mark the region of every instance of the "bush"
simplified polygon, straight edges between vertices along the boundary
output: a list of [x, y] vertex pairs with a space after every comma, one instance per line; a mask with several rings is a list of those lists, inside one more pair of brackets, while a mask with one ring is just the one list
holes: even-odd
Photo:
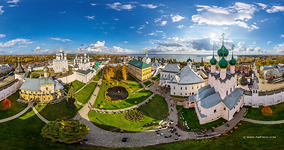
[[42, 128], [41, 133], [42, 134], [44, 138], [48, 138], [52, 140], [54, 142], [61, 142], [69, 144], [76, 143], [84, 139], [84, 136], [86, 136], [88, 132], [89, 129], [83, 124], [77, 120], [69, 119], [65, 119], [67, 120], [59, 120], [53, 121], [47, 124]]
[[3, 102], [2, 105], [3, 109], [9, 109], [11, 107], [11, 103], [7, 97]]
[[261, 109], [261, 111], [262, 115], [268, 117], [268, 116], [272, 116], [273, 114], [272, 113], [272, 109], [270, 107], [266, 106], [265, 107]]
[[135, 110], [131, 110], [129, 111], [125, 114], [125, 115], [126, 120], [133, 121], [131, 122], [136, 122], [144, 120], [144, 115], [141, 111]]

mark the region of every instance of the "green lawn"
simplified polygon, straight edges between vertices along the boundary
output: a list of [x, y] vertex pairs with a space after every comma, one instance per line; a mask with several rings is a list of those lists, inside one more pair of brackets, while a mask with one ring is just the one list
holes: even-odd
[[[167, 116], [168, 111], [168, 107], [166, 102], [163, 97], [159, 96], [160, 95], [155, 95], [155, 97], [147, 104], [137, 109], [142, 112], [144, 112], [143, 113], [145, 117], [143, 121], [139, 122], [132, 122], [125, 119], [125, 113], [113, 114], [108, 114], [98, 113], [93, 111], [89, 113], [89, 117], [92, 122], [96, 125], [104, 129], [109, 130], [114, 130], [120, 127], [120, 129], [125, 130], [123, 131], [135, 132], [144, 131], [154, 127], [145, 127], [146, 124], [156, 122], [154, 123], [158, 123], [162, 118], [163, 117]], [[159, 109], [157, 109], [157, 106], [159, 106]]]
[[152, 83], [152, 82], [148, 80], [149, 81], [145, 81], [143, 84], [147, 86]]
[[[222, 137], [219, 139], [190, 140], [168, 144], [164, 144], [155, 146], [151, 146], [138, 148], [131, 148], [134, 150], [147, 150], [151, 149], [156, 150], [183, 150], [187, 149], [194, 150], [207, 149], [209, 148], [213, 150], [228, 149], [240, 150], [247, 149], [260, 149], [258, 150], [267, 149], [283, 149], [284, 131], [284, 124], [274, 125], [265, 125], [255, 124], [247, 122], [240, 122], [243, 124], [235, 132], [226, 137]], [[32, 116], [19, 118], [5, 123], [0, 123], [0, 150], [12, 150], [16, 149], [21, 150], [51, 150], [49, 149], [58, 150], [66, 150], [64, 149], [73, 150], [113, 150], [111, 149], [120, 150], [127, 150], [130, 148], [108, 148], [100, 147], [92, 146], [94, 147], [82, 146], [79, 144], [70, 145], [52, 142], [48, 139], [43, 138], [40, 134], [41, 129], [45, 124], [35, 115]], [[276, 136], [276, 138], [266, 139], [252, 139], [244, 138], [244, 136]], [[27, 113], [23, 115], [24, 117]]]
[[66, 100], [65, 100], [61, 102], [56, 104], [48, 105], [47, 105], [40, 111], [39, 112], [43, 117], [50, 121], [52, 121], [58, 119], [67, 119], [75, 117], [75, 116], [77, 113], [77, 108], [72, 108], [68, 107], [67, 102]]
[[[199, 120], [197, 116], [194, 108], [187, 109], [183, 108], [182, 109], [179, 113], [179, 119], [181, 122], [182, 124], [186, 120], [189, 128], [188, 130], [187, 127], [184, 126], [184, 130], [185, 129], [189, 131], [195, 132], [197, 131], [201, 131], [205, 129], [211, 129], [213, 127], [217, 127], [217, 125], [222, 125], [223, 121], [225, 124], [227, 121], [225, 119], [221, 118], [215, 121], [205, 124], [201, 125], [199, 124]], [[177, 106], [177, 110], [178, 110], [183, 106]], [[184, 120], [181, 117], [182, 111], [183, 113]]]
[[71, 84], [72, 83], [73, 87], [74, 85], [75, 91], [81, 90], [80, 89], [86, 84], [77, 80], [76, 80], [68, 84], [64, 85], [64, 88], [67, 93], [68, 93], [69, 87]]
[[[40, 74], [38, 73], [34, 73], [33, 71], [30, 76], [33, 78], [39, 78], [40, 76]], [[42, 76], [44, 75], [41, 75], [41, 77]]]
[[159, 74], [155, 76], [151, 79], [155, 81], [160, 78], [160, 74]]
[[82, 103], [85, 104], [87, 103], [94, 91], [96, 87], [97, 83], [91, 82], [91, 83], [84, 87], [81, 91], [76, 94], [77, 96], [77, 100]]
[[272, 109], [273, 113], [273, 116], [267, 117], [266, 117], [261, 114], [261, 110], [263, 107], [264, 106], [260, 106], [259, 108], [246, 107], [248, 108], [248, 112], [246, 116], [244, 117], [256, 120], [270, 121], [283, 120], [284, 120], [284, 103], [280, 103], [282, 104], [272, 105], [274, 106], [268, 106]]
[[98, 72], [99, 73], [95, 76], [94, 76], [93, 80], [95, 81], [99, 81], [100, 78], [102, 74], [102, 71]]
[[18, 113], [27, 107], [27, 104], [17, 102], [17, 100], [19, 97], [19, 91], [16, 91], [16, 92], [7, 98], [10, 100], [11, 104], [11, 108], [10, 108], [6, 110], [4, 110], [4, 108], [2, 106], [4, 100], [0, 102], [0, 119], [2, 119], [10, 117], [17, 114]]
[[[130, 107], [134, 105], [138, 104], [143, 101], [147, 99], [149, 96], [153, 94], [154, 93], [149, 90], [146, 90], [144, 89], [134, 94], [129, 91], [131, 90], [127, 89], [129, 95], [127, 99], [117, 103], [112, 103], [104, 98], [104, 94], [108, 86], [104, 83], [102, 83], [101, 88], [98, 95], [94, 105], [95, 108], [99, 108], [102, 104], [103, 105], [103, 109], [108, 110], [113, 110], [125, 108]], [[137, 103], [134, 102], [136, 101]]]

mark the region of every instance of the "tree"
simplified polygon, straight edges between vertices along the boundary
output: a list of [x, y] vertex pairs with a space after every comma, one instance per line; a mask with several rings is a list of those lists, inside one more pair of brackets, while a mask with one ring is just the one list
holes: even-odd
[[71, 84], [73, 83], [71, 83], [67, 96], [67, 100], [69, 108], [70, 107], [76, 107], [75, 104], [75, 103], [77, 99], [77, 98], [74, 86]]
[[11, 107], [11, 103], [7, 97], [3, 102], [2, 105], [3, 108], [5, 109], [9, 109]]
[[126, 82], [127, 78], [127, 72], [125, 64], [122, 68], [122, 74], [123, 80], [125, 80]]
[[69, 119], [65, 119], [67, 120], [59, 120], [53, 121], [47, 124], [42, 128], [41, 133], [44, 138], [46, 138], [50, 139], [54, 142], [61, 142], [69, 144], [76, 143], [84, 139], [84, 136], [86, 136], [89, 130], [86, 125], [83, 124], [77, 120]]
[[266, 106], [265, 107], [261, 109], [261, 111], [262, 115], [268, 117], [268, 116], [272, 116], [273, 114], [272, 109], [270, 107]]
[[115, 74], [114, 71], [112, 67], [111, 67], [109, 68], [108, 69], [108, 73], [111, 79], [112, 78], [116, 75]]

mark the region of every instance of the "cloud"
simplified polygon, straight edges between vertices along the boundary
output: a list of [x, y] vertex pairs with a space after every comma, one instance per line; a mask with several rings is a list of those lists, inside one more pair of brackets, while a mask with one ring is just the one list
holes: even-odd
[[284, 53], [284, 43], [280, 44], [279, 44], [274, 47], [274, 51], [275, 50], [280, 53]]
[[161, 21], [162, 18], [155, 18], [155, 21], [153, 22], [157, 22]]
[[135, 27], [134, 26], [130, 26], [130, 29], [134, 29]]
[[77, 52], [81, 53], [85, 51], [85, 50], [90, 53], [94, 53], [111, 54], [124, 54], [131, 53], [135, 52], [133, 50], [125, 49], [122, 48], [117, 46], [114, 46], [111, 48], [105, 46], [105, 41], [99, 42], [101, 41], [97, 41], [95, 44], [91, 44], [86, 47], [81, 47], [77, 49]]
[[227, 30], [229, 28], [227, 27], [223, 27], [224, 30]]
[[265, 10], [269, 13], [283, 12], [284, 10], [284, 6], [274, 6], [276, 5], [273, 6], [269, 9]]
[[85, 16], [85, 18], [87, 18], [89, 20], [94, 20], [95, 16]]
[[167, 23], [167, 21], [161, 21], [163, 22], [159, 25], [161, 26], [165, 26]]
[[122, 5], [120, 2], [116, 2], [112, 4], [105, 4], [110, 7], [108, 8], [114, 9], [118, 11], [125, 10], [130, 10], [134, 8], [135, 7], [137, 7], [130, 4], [126, 5]]
[[2, 10], [3, 6], [2, 6], [0, 6], [0, 15], [1, 15], [6, 11]]
[[147, 8], [154, 9], [158, 7], [158, 6], [151, 4], [141, 4], [142, 7]]
[[20, 2], [20, 0], [9, 0], [11, 1], [7, 1], [7, 3], [12, 3], [16, 4]]
[[65, 11], [61, 12], [58, 13], [62, 14], [65, 14], [67, 12]]
[[146, 20], [146, 24], [149, 24], [148, 20], [147, 22]]
[[124, 43], [128, 43], [128, 41], [124, 41]]
[[199, 24], [200, 25], [206, 25], [204, 24], [211, 25], [215, 25], [220, 26], [227, 25], [236, 25], [240, 27], [248, 29], [250, 31], [257, 29], [258, 29], [258, 27], [254, 25], [248, 25], [246, 22], [253, 18], [254, 13], [257, 11], [257, 7], [255, 5], [237, 2], [232, 6], [224, 7], [213, 6], [201, 5], [196, 5], [198, 14], [194, 15], [192, 15], [192, 21]]
[[33, 44], [32, 43], [34, 42], [29, 40], [30, 39], [24, 39], [18, 38], [16, 39], [15, 39], [8, 41], [4, 43], [1, 42], [0, 45], [0, 47], [4, 47], [2, 48], [6, 47], [7, 48], [12, 47], [16, 45]]
[[50, 38], [50, 39], [64, 42], [70, 42], [71, 40], [67, 38], [68, 39], [56, 38]]
[[9, 7], [18, 7], [20, 5], [9, 5]]
[[147, 34], [150, 35], [156, 36], [158, 35], [154, 32], [150, 33]]
[[4, 34], [0, 34], [0, 38], [3, 38], [7, 36]]
[[260, 20], [260, 22], [264, 22], [268, 20], [267, 17], [266, 19]]
[[261, 7], [262, 7], [263, 11], [267, 6], [268, 5], [261, 3], [255, 3], [258, 5]]
[[183, 17], [179, 15], [174, 15], [172, 14], [170, 15], [173, 22], [178, 22], [185, 18], [186, 17]]
[[91, 6], [96, 6], [98, 4], [94, 3], [90, 3]]
[[141, 25], [139, 29], [138, 27], [138, 30], [144, 29], [145, 27], [145, 25]]
[[114, 20], [118, 21], [119, 19], [118, 18], [114, 18]]
[[246, 46], [245, 42], [240, 42], [237, 44], [237, 48], [236, 51], [246, 51]]
[[284, 38], [284, 35], [281, 35], [280, 38]]
[[41, 49], [39, 46], [37, 47], [33, 50], [31, 50], [32, 52], [41, 53], [54, 53], [54, 51], [53, 50], [45, 49]]
[[184, 26], [185, 25], [178, 25], [177, 28], [182, 29]]
[[269, 44], [273, 41], [268, 41], [267, 44]]
[[255, 40], [254, 42], [252, 42], [253, 45], [257, 45], [256, 44]]

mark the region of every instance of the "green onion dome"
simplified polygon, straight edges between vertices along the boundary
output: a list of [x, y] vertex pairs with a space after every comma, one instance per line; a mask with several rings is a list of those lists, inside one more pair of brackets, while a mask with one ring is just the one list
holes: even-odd
[[224, 55], [221, 60], [220, 60], [218, 64], [221, 69], [223, 69], [227, 68], [228, 64], [227, 60], [224, 58]]
[[230, 65], [236, 65], [237, 61], [235, 60], [233, 56], [232, 57], [232, 58], [229, 62]]
[[192, 62], [191, 58], [188, 58], [187, 61], [188, 63], [189, 61]]
[[218, 56], [221, 57], [224, 55], [224, 57], [227, 57], [229, 53], [229, 52], [225, 47], [223, 44], [222, 46], [217, 52]]
[[216, 65], [217, 63], [217, 61], [214, 56], [210, 59], [210, 64], [212, 65]]

